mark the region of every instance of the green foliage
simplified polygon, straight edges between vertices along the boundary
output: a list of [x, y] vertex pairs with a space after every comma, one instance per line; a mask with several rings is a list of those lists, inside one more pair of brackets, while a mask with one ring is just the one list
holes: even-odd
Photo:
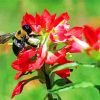
[[75, 66], [78, 66], [79, 64], [74, 62], [73, 63], [69, 63], [62, 65], [56, 65], [53, 67], [51, 72], [56, 72], [54, 71], [61, 70], [67, 68], [71, 68]]
[[78, 83], [71, 83], [63, 86], [49, 91], [49, 92], [53, 93], [51, 92], [56, 93], [69, 90], [72, 89], [78, 88], [82, 88], [93, 87], [94, 85], [92, 83], [88, 82], [82, 82]]

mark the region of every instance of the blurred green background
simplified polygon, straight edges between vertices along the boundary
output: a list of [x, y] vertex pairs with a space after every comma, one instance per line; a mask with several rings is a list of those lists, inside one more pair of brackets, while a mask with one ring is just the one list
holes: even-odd
[[[85, 24], [88, 24], [94, 27], [96, 27], [100, 26], [100, 0], [0, 0], [0, 32], [3, 33], [12, 32], [18, 30], [20, 27], [20, 23], [22, 19], [22, 16], [27, 12], [34, 14], [37, 12], [42, 13], [42, 12], [45, 8], [49, 10], [51, 13], [55, 13], [58, 15], [63, 12], [67, 11], [68, 12], [70, 16], [70, 20], [69, 22], [71, 26], [71, 27], [76, 26], [81, 26]], [[10, 100], [11, 93], [14, 87], [17, 83], [19, 81], [15, 81], [14, 78], [16, 71], [11, 68], [11, 63], [15, 58], [15, 57], [11, 49], [11, 46], [9, 46], [6, 44], [4, 45], [0, 45], [0, 100]], [[75, 89], [60, 93], [62, 100], [100, 100], [100, 95], [98, 91], [94, 88], [84, 88], [86, 89], [78, 88], [80, 89]], [[91, 69], [89, 68], [77, 68], [79, 69], [75, 70], [74, 71], [71, 75], [70, 79], [74, 81], [72, 82], [76, 82], [87, 81], [92, 82], [99, 85], [100, 83], [100, 69], [98, 68]], [[25, 90], [21, 93], [22, 94], [17, 96], [12, 100], [43, 100], [44, 94], [45, 94], [45, 90], [38, 81], [34, 81], [30, 83], [23, 89]], [[95, 62], [95, 60], [91, 58], [87, 57], [84, 53], [82, 54], [77, 55], [79, 56], [75, 56], [76, 60], [80, 60], [81, 58], [81, 62], [88, 63]]]

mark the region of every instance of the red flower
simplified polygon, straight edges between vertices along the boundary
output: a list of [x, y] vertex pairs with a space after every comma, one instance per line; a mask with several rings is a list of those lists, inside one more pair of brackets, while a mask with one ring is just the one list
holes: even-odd
[[68, 68], [65, 69], [56, 71], [54, 72], [62, 78], [65, 78], [69, 76], [70, 76], [70, 69]]
[[33, 62], [31, 60], [32, 57], [35, 56], [36, 52], [36, 49], [35, 48], [31, 48], [33, 49], [25, 50], [20, 53], [19, 54], [16, 60], [12, 63], [12, 67], [16, 70], [24, 72], [29, 71], [35, 68], [32, 67]]
[[93, 28], [89, 26], [85, 25], [84, 28], [84, 35], [88, 44], [93, 48], [96, 50], [99, 50], [100, 48], [100, 27], [96, 29]]
[[66, 42], [68, 38], [64, 35], [67, 33], [67, 28], [66, 27], [70, 27], [69, 26], [67, 23], [65, 28], [64, 23], [63, 25], [62, 23], [62, 25], [59, 25], [55, 28], [53, 29], [55, 30], [50, 33], [50, 39], [53, 40], [51, 41], [56, 43], [61, 42]]
[[53, 28], [54, 27], [55, 27], [59, 24], [64, 20], [68, 21], [69, 19], [68, 13], [66, 12], [60, 15], [60, 16], [56, 18], [56, 14], [51, 15], [46, 9], [45, 9], [43, 13], [41, 14], [43, 15], [36, 14], [36, 16], [32, 16], [31, 14], [26, 13], [23, 17], [22, 24], [21, 22], [22, 26], [25, 25], [29, 25], [32, 29], [33, 32], [37, 32], [39, 34], [41, 30], [42, 32], [42, 28], [44, 32], [45, 29], [46, 32], [50, 32]]
[[[68, 13], [66, 12], [61, 14], [60, 16], [56, 17], [56, 14], [51, 14], [46, 10], [45, 9], [41, 16], [37, 13], [36, 12], [36, 16], [26, 13], [23, 17], [23, 19], [21, 25], [28, 25], [31, 27], [32, 31], [32, 33], [37, 34], [37, 38], [40, 40], [38, 46], [35, 48], [30, 46], [29, 50], [28, 48], [27, 50], [26, 47], [19, 53], [16, 60], [12, 63], [12, 67], [16, 70], [18, 70], [18, 72], [15, 77], [15, 79], [18, 79], [23, 75], [27, 74], [32, 71], [35, 70], [38, 72], [38, 77], [40, 81], [45, 82], [44, 77], [45, 79], [44, 75], [50, 76], [48, 75], [50, 70], [48, 69], [55, 66], [52, 65], [56, 65], [58, 68], [60, 64], [61, 65], [66, 64], [71, 62], [73, 62], [69, 60], [68, 61], [66, 56], [68, 52], [73, 53], [79, 52], [83, 49], [81, 48], [85, 48], [85, 49], [89, 47], [83, 40], [82, 42], [82, 36], [83, 28], [81, 27], [74, 27], [70, 29], [69, 30], [69, 25], [67, 22], [69, 19]], [[21, 81], [20, 81], [15, 88], [12, 94], [12, 98], [16, 95], [20, 94], [22, 92], [24, 85], [31, 79], [27, 80], [29, 79]], [[56, 74], [58, 75], [62, 78], [66, 78], [66, 77], [70, 76], [71, 69], [70, 68], [66, 68], [64, 69], [55, 71]], [[91, 43], [89, 39], [88, 43], [93, 44], [97, 43], [97, 41], [96, 39], [100, 36], [98, 35], [97, 37], [93, 43]], [[43, 71], [44, 71], [42, 68], [45, 64], [46, 66], [45, 73], [43, 74], [42, 70]], [[62, 45], [57, 48], [57, 46], [61, 43], [63, 43], [63, 45]], [[31, 40], [27, 42], [35, 42]], [[47, 67], [47, 65], [50, 65], [50, 67]], [[43, 76], [43, 80], [42, 81], [42, 76]], [[87, 37], [87, 33], [84, 34], [86, 34]], [[97, 46], [95, 45], [94, 45], [92, 46]], [[85, 28], [84, 31], [85, 32]], [[33, 38], [32, 36], [31, 38]], [[58, 49], [59, 47], [59, 51]], [[46, 72], [47, 70], [48, 72]]]
[[45, 45], [41, 45], [39, 49], [37, 50], [34, 48], [28, 49], [30, 50], [25, 50], [20, 53], [19, 54], [17, 60], [16, 60], [12, 63], [12, 67], [16, 70], [23, 72], [30, 71], [38, 69], [40, 69], [44, 63], [45, 59], [46, 59], [47, 51], [47, 50]]
[[[56, 17], [56, 14], [51, 15], [47, 10], [43, 10], [45, 11], [41, 14], [43, 15], [39, 15], [37, 12], [36, 16], [32, 16], [32, 15], [27, 13], [23, 16], [22, 25], [22, 26], [27, 24], [28, 25], [32, 28], [32, 31], [42, 35], [44, 36], [46, 34], [42, 34], [45, 33], [47, 34], [48, 33], [49, 38], [51, 41], [56, 43], [61, 42], [67, 43], [69, 44], [68, 45], [72, 45], [71, 47], [72, 47], [71, 53], [72, 52], [76, 51], [80, 51], [82, 50], [81, 45], [76, 42], [75, 39], [72, 38], [73, 36], [80, 40], [82, 40], [82, 36], [83, 28], [81, 27], [76, 27], [69, 29], [69, 24], [67, 22], [69, 19], [68, 13], [66, 12], [61, 14], [60, 16]], [[75, 46], [79, 47], [79, 49], [75, 48]], [[70, 44], [68, 43], [70, 42], [72, 43]], [[75, 50], [76, 49], [78, 50]]]
[[[52, 42], [57, 42], [55, 43], [60, 42], [65, 42], [72, 41], [73, 40], [72, 36], [76, 36], [75, 37], [82, 40], [82, 36], [83, 28], [81, 27], [75, 27], [69, 30], [65, 28], [64, 27], [63, 23], [61, 26], [59, 26], [57, 30], [55, 31], [57, 32], [52, 32], [50, 35], [50, 40], [51, 38]], [[67, 24], [66, 23], [66, 25], [67, 25]]]
[[11, 98], [12, 98], [16, 95], [20, 94], [22, 91], [24, 86], [27, 82], [27, 80], [22, 80], [24, 81], [21, 81], [18, 83], [13, 91]]

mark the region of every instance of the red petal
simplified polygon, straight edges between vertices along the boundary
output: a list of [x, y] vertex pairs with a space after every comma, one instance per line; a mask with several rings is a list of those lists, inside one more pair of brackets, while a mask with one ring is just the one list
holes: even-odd
[[[52, 64], [51, 65], [55, 64], [57, 60], [57, 55], [56, 57], [53, 53], [52, 55], [49, 56], [48, 54], [47, 58], [45, 62], [48, 64]], [[49, 55], [49, 52], [48, 53]]]
[[34, 48], [30, 49], [25, 51], [25, 50], [19, 53], [21, 54], [18, 55], [18, 59], [16, 60], [12, 63], [12, 67], [16, 70], [23, 71], [23, 72], [28, 71], [30, 71], [30, 68], [32, 63], [30, 59], [36, 54], [36, 50], [37, 49]]
[[20, 78], [24, 73], [24, 72], [19, 71], [15, 76], [14, 80], [15, 79], [16, 80]]
[[62, 48], [62, 49], [49, 56], [49, 54], [46, 60], [46, 63], [49, 64], [58, 64], [56, 63], [60, 64], [63, 64], [71, 62], [72, 61], [67, 60], [66, 57], [66, 51], [67, 53], [66, 48]]
[[97, 37], [100, 41], [100, 28], [99, 26], [96, 30]]
[[71, 62], [72, 61], [67, 60], [66, 57], [66, 51], [67, 53], [66, 48], [63, 48], [54, 54], [58, 57], [56, 62], [59, 64], [63, 64]]
[[23, 50], [23, 51], [19, 53], [18, 57], [19, 63], [23, 63], [30, 59], [35, 55], [37, 51], [36, 52], [36, 48], [32, 48], [28, 50]]
[[59, 64], [63, 64], [73, 62], [71, 61], [66, 59], [66, 57], [62, 56], [60, 56], [57, 60], [58, 65]]
[[34, 65], [36, 69], [40, 69], [44, 63], [47, 56], [47, 48], [45, 44], [43, 45], [41, 45], [37, 53], [38, 53], [37, 56], [38, 56], [36, 62], [35, 61]]
[[72, 42], [71, 44], [66, 46], [65, 49], [66, 47], [67, 52], [74, 53], [81, 52], [82, 51], [82, 47], [77, 43], [76, 42]]
[[50, 20], [50, 21], [47, 26], [47, 32], [51, 31], [54, 25], [54, 19], [55, 21], [56, 14], [53, 15], [52, 14], [49, 20]]
[[59, 30], [59, 31], [55, 33], [51, 33], [50, 36], [51, 41], [56, 43], [61, 42], [66, 42], [67, 38], [65, 35], [65, 33], [68, 31], [64, 30]]
[[94, 49], [98, 51], [99, 49], [100, 51], [100, 43], [98, 42], [96, 42], [93, 46]]
[[44, 27], [46, 31], [50, 31], [53, 27], [53, 22], [55, 18], [55, 13], [54, 15], [50, 15], [50, 13], [45, 9], [41, 17], [42, 18], [42, 22], [41, 25], [43, 29]]
[[65, 69], [56, 71], [54, 72], [62, 78], [65, 78], [69, 76], [70, 76], [70, 69], [68, 68]]
[[53, 42], [57, 42], [55, 43], [60, 42], [65, 42], [69, 39], [70, 40], [71, 39], [72, 41], [71, 37], [74, 36], [80, 39], [82, 39], [82, 35], [83, 29], [82, 27], [75, 27], [69, 30], [65, 29], [63, 24], [57, 27], [57, 32], [56, 33], [52, 33], [50, 34], [50, 38], [52, 41]]
[[46, 17], [51, 16], [47, 9], [46, 8], [43, 12], [42, 16]]
[[16, 60], [11, 64], [13, 65], [11, 65], [13, 69], [24, 72], [34, 70], [35, 69], [34, 66], [33, 66], [35, 61], [33, 62], [30, 61], [30, 60], [26, 62], [22, 63], [20, 62], [22, 61]]
[[49, 37], [52, 42], [56, 42], [56, 39], [55, 39], [53, 34], [51, 33], [50, 33]]
[[29, 25], [32, 29], [34, 32], [34, 26], [33, 25], [35, 24], [35, 20], [34, 16], [33, 16], [30, 14], [26, 13], [23, 17], [22, 24], [21, 22], [22, 27], [24, 25]]
[[36, 12], [35, 23], [36, 26], [41, 25], [41, 16], [37, 13]]
[[22, 92], [23, 88], [26, 83], [26, 80], [22, 80], [24, 81], [21, 81], [18, 83], [13, 91], [11, 98], [12, 98], [16, 95], [20, 94]]
[[82, 39], [83, 28], [81, 27], [74, 27], [68, 31], [65, 35], [68, 36], [74, 36], [80, 39]]
[[96, 32], [92, 27], [85, 25], [84, 28], [84, 35], [86, 39], [86, 41], [90, 44], [88, 45], [92, 46], [96, 43], [98, 38], [97, 37], [98, 34]]
[[67, 12], [66, 12], [62, 14], [57, 18], [55, 19], [54, 23], [54, 27], [58, 25], [59, 23], [65, 19], [67, 22], [69, 20], [69, 16]]
[[49, 23], [50, 13], [45, 9], [41, 17], [42, 21], [41, 25], [43, 29], [44, 27], [46, 29], [47, 23]]

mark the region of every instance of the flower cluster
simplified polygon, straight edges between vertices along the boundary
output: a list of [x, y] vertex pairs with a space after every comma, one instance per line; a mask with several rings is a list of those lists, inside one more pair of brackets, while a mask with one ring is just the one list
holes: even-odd
[[[51, 73], [55, 74], [59, 76], [64, 79], [69, 76], [72, 70], [71, 68], [65, 67], [60, 69], [59, 66], [68, 64], [73, 62], [75, 61], [69, 60], [67, 58], [68, 53], [76, 53], [80, 52], [84, 49], [87, 50], [90, 48], [94, 48], [95, 50], [99, 50], [99, 34], [100, 28], [99, 28], [95, 30], [92, 28], [88, 26], [81, 27], [75, 26], [77, 27], [70, 28], [70, 25], [68, 24], [69, 16], [67, 12], [61, 14], [60, 16], [56, 17], [56, 14], [51, 14], [46, 10], [45, 9], [41, 16], [37, 13], [36, 12], [36, 16], [30, 15], [32, 14], [26, 13], [23, 17], [23, 19], [21, 25], [28, 25], [31, 27], [33, 34], [38, 34], [41, 42], [38, 45], [38, 47], [29, 47], [31, 48], [26, 47], [18, 54], [17, 58], [12, 64], [12, 68], [13, 68], [18, 71], [18, 72], [15, 77], [15, 79], [19, 79], [22, 76], [34, 72], [32, 71], [37, 71], [37, 77], [32, 77], [32, 78], [20, 81], [15, 88], [12, 94], [12, 98], [16, 95], [20, 94], [22, 92], [24, 85], [30, 81], [35, 79], [35, 78], [39, 79], [41, 83], [47, 83], [47, 76], [50, 77]], [[83, 41], [82, 37], [83, 33], [85, 37], [87, 42]], [[44, 78], [42, 80], [38, 77], [43, 76]], [[57, 68], [58, 68], [58, 70], [54, 70]], [[41, 74], [40, 76], [40, 72], [42, 72]], [[53, 87], [51, 85], [51, 87], [49, 89]]]

